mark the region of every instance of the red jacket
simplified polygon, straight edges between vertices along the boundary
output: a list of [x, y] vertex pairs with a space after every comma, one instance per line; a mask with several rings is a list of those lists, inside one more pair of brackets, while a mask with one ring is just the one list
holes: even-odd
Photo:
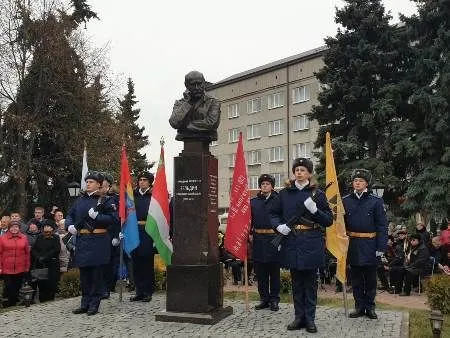
[[26, 236], [21, 233], [17, 234], [14, 238], [11, 233], [7, 232], [7, 233], [0, 237], [0, 274], [17, 274], [29, 271], [30, 267], [30, 249], [28, 241]]

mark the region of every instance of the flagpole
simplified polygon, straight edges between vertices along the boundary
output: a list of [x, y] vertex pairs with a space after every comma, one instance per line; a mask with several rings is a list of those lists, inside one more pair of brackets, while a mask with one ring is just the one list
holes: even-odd
[[248, 280], [248, 267], [247, 256], [244, 261], [244, 276], [245, 294], [245, 299], [246, 311], [249, 312], [249, 299]]
[[344, 282], [342, 286], [343, 293], [344, 307], [345, 313], [345, 317], [348, 317], [348, 304], [347, 295], [346, 286], [346, 282]]
[[122, 276], [124, 260], [123, 259], [123, 239], [120, 239], [120, 244], [119, 249], [120, 247], [120, 251], [119, 258], [120, 256], [119, 267], [119, 276], [120, 280], [119, 289], [119, 302], [122, 302], [123, 300], [123, 276]]

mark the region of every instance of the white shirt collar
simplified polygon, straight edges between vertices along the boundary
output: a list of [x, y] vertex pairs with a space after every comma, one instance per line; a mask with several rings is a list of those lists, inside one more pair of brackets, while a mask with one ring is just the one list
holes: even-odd
[[355, 190], [354, 189], [354, 194], [356, 195], [358, 199], [360, 199], [364, 193], [368, 191], [367, 187], [365, 190], [364, 190], [360, 193], [359, 193]]
[[140, 188], [139, 190], [139, 193], [142, 195], [146, 194], [147, 191], [150, 190], [150, 187], [148, 188], [144, 191], [143, 192]]
[[94, 191], [90, 193], [88, 191], [87, 194], [89, 197], [91, 196], [97, 192], [99, 191], [97, 190]]
[[301, 190], [307, 186], [308, 186], [310, 182], [309, 181], [309, 180], [302, 184], [300, 183], [296, 180], [295, 182], [295, 186], [300, 190]]

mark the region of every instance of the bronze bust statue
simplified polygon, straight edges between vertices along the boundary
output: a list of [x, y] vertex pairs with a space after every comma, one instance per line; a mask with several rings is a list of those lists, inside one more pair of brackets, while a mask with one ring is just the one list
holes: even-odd
[[183, 94], [183, 98], [175, 102], [169, 122], [172, 127], [177, 130], [176, 140], [182, 141], [187, 140], [198, 140], [210, 142], [217, 140], [217, 131], [220, 121], [220, 104], [218, 100], [206, 94], [205, 91], [206, 83], [203, 74], [197, 71], [191, 71], [185, 77], [185, 82], [186, 90]]

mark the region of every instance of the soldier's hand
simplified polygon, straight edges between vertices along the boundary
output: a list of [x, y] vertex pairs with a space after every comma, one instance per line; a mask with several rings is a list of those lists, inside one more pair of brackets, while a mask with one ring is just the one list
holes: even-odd
[[90, 218], [94, 219], [96, 218], [99, 212], [95, 211], [94, 208], [90, 208], [92, 209], [89, 209], [88, 213]]
[[383, 257], [384, 255], [384, 253], [380, 251], [376, 251], [376, 257]]
[[123, 233], [121, 232], [119, 232], [119, 239], [121, 240], [125, 237]]
[[112, 246], [116, 247], [117, 246], [120, 244], [120, 240], [117, 238], [113, 238], [112, 241]]
[[72, 235], [76, 235], [77, 234], [77, 230], [74, 225], [69, 225], [68, 230]]
[[276, 230], [282, 234], [284, 235], [288, 235], [291, 230], [286, 224], [281, 224], [277, 226]]
[[305, 206], [311, 214], [315, 214], [317, 211], [317, 206], [315, 202], [313, 201], [311, 197], [307, 197], [309, 198], [305, 200], [304, 203]]

